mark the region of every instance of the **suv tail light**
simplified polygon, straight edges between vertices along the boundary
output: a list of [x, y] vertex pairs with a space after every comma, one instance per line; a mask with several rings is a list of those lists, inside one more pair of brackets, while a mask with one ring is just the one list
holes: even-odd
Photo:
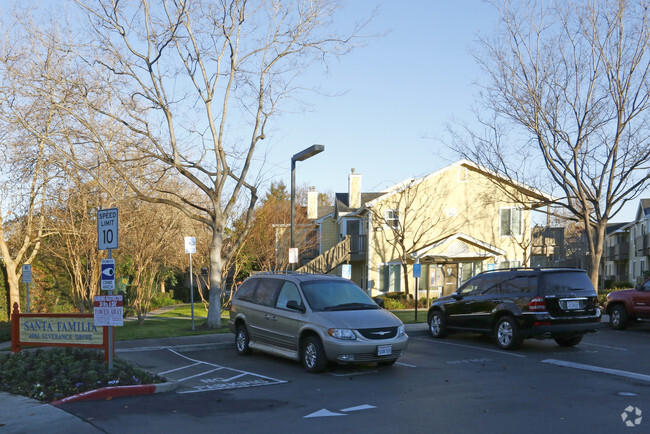
[[537, 312], [542, 311], [546, 311], [546, 306], [544, 298], [540, 296], [533, 298], [529, 303], [529, 311], [533, 311]]

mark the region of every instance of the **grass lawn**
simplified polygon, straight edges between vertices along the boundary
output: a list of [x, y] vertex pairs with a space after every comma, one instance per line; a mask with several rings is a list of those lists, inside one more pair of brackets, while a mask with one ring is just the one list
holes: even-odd
[[397, 316], [405, 324], [427, 323], [427, 309], [423, 308], [418, 310], [417, 315], [417, 322], [415, 319], [415, 310], [405, 310], [393, 311], [391, 312]]

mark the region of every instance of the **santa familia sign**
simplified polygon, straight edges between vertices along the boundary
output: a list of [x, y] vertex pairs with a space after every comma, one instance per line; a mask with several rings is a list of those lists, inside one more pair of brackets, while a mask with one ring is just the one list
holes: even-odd
[[15, 302], [11, 320], [12, 346], [12, 352], [20, 352], [23, 346], [83, 347], [88, 348], [103, 349], [105, 353], [105, 359], [108, 360], [108, 327], [95, 326], [93, 314], [24, 314], [19, 312], [17, 303]]

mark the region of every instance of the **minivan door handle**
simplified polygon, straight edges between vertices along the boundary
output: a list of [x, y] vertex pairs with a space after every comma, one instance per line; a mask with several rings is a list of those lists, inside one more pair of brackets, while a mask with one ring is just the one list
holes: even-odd
[[277, 317], [274, 315], [265, 314], [265, 319], [275, 321], [277, 321]]
[[501, 303], [501, 300], [497, 299], [493, 299], [492, 301], [494, 304], [498, 304]]

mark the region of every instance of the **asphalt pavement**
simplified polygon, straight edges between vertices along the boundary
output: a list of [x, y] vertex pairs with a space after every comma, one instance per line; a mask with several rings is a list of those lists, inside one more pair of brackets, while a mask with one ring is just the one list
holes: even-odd
[[[45, 403], [23, 396], [0, 392], [0, 432], [13, 433], [64, 433], [68, 434], [83, 433], [99, 433], [103, 432], [87, 421], [81, 419], [57, 407], [57, 404], [74, 400], [101, 399], [110, 399], [114, 397], [127, 396], [167, 392], [175, 390], [176, 386], [174, 382], [157, 385], [127, 386], [107, 388], [66, 398], [60, 401], [52, 403]], [[222, 348], [229, 349], [229, 344], [234, 344], [234, 336], [229, 333], [217, 334], [137, 340], [115, 342], [115, 352], [117, 358], [122, 353], [136, 351], [140, 352], [149, 349], [154, 350], [169, 348], [179, 351], [205, 350]], [[407, 324], [406, 329], [409, 336], [427, 334], [427, 324], [419, 324]], [[5, 349], [11, 346], [10, 342], [0, 343], [0, 349]]]

